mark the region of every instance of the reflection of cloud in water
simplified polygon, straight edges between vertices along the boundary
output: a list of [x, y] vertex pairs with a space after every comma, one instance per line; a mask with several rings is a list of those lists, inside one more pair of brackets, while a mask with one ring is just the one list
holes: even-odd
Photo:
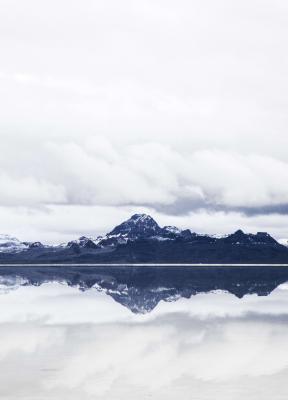
[[24, 287], [7, 295], [0, 296], [1, 311], [0, 320], [0, 365], [1, 369], [0, 382], [1, 399], [62, 399], [135, 399], [175, 399], [177, 395], [184, 399], [250, 399], [286, 399], [286, 383], [288, 376], [288, 289], [284, 284], [268, 297], [247, 296], [240, 300], [226, 293], [199, 295], [188, 300], [182, 299], [175, 303], [161, 303], [155, 311], [146, 316], [134, 315], [102, 293], [88, 292], [80, 293], [75, 289], [57, 284], [48, 284], [41, 287]]

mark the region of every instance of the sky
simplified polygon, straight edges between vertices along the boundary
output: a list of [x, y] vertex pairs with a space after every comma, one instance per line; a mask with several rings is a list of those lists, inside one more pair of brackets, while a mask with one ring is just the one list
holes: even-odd
[[252, 295], [239, 299], [226, 292], [201, 294], [173, 302], [161, 302], [151, 313], [144, 315], [135, 315], [110, 297], [93, 289], [83, 292], [63, 284], [50, 282], [37, 287], [25, 285], [4, 295], [1, 285], [0, 339], [5, 345], [0, 347], [1, 385], [1, 394], [5, 399], [28, 398], [32, 400], [41, 398], [70, 400], [79, 399], [148, 399], [171, 400], [179, 397], [184, 400], [195, 398], [200, 400], [221, 399], [226, 400], [248, 398], [254, 400], [286, 399], [287, 394], [287, 378], [288, 374], [287, 355], [288, 348], [287, 309], [287, 284], [281, 285], [267, 297]]
[[268, 231], [277, 238], [288, 238], [288, 114], [288, 3], [284, 0], [202, 1], [180, 0], [105, 0], [52, 0], [48, 2], [12, 0], [0, 0], [0, 111], [0, 232], [16, 235], [23, 240], [37, 240], [54, 243], [70, 240], [84, 234], [97, 236], [105, 233], [137, 211], [151, 214], [162, 225], [175, 225], [202, 233], [230, 233], [240, 228], [248, 232]]

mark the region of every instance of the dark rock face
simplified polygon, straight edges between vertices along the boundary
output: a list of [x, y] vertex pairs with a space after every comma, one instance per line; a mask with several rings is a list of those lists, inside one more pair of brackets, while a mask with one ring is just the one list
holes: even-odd
[[82, 236], [77, 240], [68, 242], [67, 247], [73, 248], [75, 249], [77, 245], [80, 248], [93, 249], [97, 249], [98, 247], [91, 239], [84, 236]]
[[189, 229], [185, 229], [187, 230], [183, 230], [181, 233], [181, 237], [185, 240], [188, 241], [193, 239], [194, 237], [195, 239], [195, 235], [193, 235]]
[[27, 247], [31, 249], [35, 248], [33, 249], [38, 248], [44, 248], [44, 246], [41, 242], [37, 241], [38, 242], [23, 242], [24, 245], [29, 246]]
[[38, 242], [34, 242], [29, 245], [30, 248], [43, 248], [44, 246], [41, 242], [37, 241]]
[[250, 245], [255, 244], [253, 245], [261, 244], [266, 245], [264, 244], [278, 245], [279, 243], [267, 233], [265, 232], [259, 232], [255, 235], [251, 234], [246, 234], [241, 230], [239, 230], [225, 238], [225, 242], [227, 243], [245, 245]]

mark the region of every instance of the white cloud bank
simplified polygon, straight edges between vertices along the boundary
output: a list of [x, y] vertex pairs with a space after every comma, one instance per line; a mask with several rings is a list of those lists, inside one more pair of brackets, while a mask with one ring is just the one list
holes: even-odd
[[[199, 219], [203, 208], [214, 214], [218, 210], [265, 214], [273, 212], [287, 214], [288, 194], [286, 182], [288, 177], [287, 94], [288, 90], [286, 49], [288, 44], [287, 5], [284, 0], [271, 1], [245, 0], [238, 4], [223, 0], [216, 2], [207, 0], [198, 4], [186, 0], [174, 1], [105, 1], [51, 1], [45, 5], [35, 1], [3, 0], [0, 19], [1, 32], [0, 41], [2, 58], [0, 76], [0, 184], [1, 190], [0, 205], [8, 210], [8, 206], [23, 207], [41, 220], [40, 210], [54, 210], [57, 205], [87, 207], [112, 207], [112, 213], [121, 206], [148, 208], [171, 218], [176, 214], [196, 213]], [[109, 216], [99, 212], [94, 230], [109, 226]], [[52, 234], [47, 224], [39, 234], [49, 240]], [[54, 231], [55, 240], [60, 240], [68, 225]], [[278, 236], [287, 237], [287, 231], [282, 235], [276, 223], [273, 227]], [[1, 231], [10, 230], [4, 219], [1, 223]], [[35, 230], [34, 218], [26, 230]], [[19, 209], [14, 215], [15, 223], [20, 213]], [[237, 213], [230, 213], [227, 221], [232, 219]], [[74, 235], [78, 232], [75, 224]]]

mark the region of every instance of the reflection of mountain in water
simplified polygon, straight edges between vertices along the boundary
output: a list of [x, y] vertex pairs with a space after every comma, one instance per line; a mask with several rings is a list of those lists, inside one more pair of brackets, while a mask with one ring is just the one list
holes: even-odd
[[246, 294], [256, 294], [260, 296], [267, 296], [279, 285], [288, 281], [288, 268], [280, 267], [190, 267], [110, 267], [106, 266], [100, 267], [36, 267], [25, 267], [0, 267], [0, 287], [2, 293], [24, 285], [31, 285], [38, 286], [49, 281], [65, 282], [70, 286], [77, 287], [81, 290], [95, 289], [106, 293], [119, 303], [130, 309], [133, 313], [144, 313], [152, 311], [160, 301], [174, 301], [181, 297], [189, 298], [193, 295], [219, 290], [227, 291], [241, 299]]

